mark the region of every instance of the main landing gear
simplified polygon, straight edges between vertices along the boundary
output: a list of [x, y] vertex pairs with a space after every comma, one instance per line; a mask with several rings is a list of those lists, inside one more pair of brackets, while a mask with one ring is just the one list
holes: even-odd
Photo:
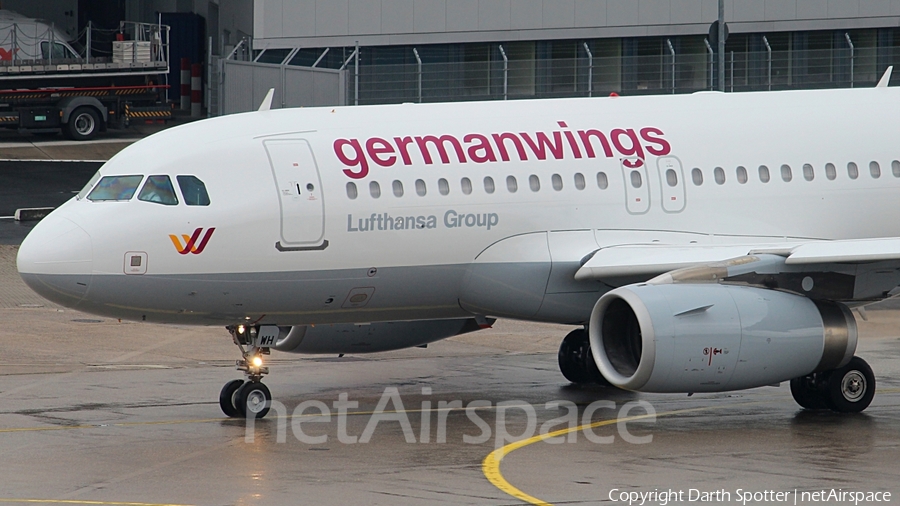
[[247, 379], [229, 381], [222, 389], [219, 399], [220, 406], [224, 414], [230, 417], [248, 417], [263, 418], [269, 411], [272, 399], [270, 391], [261, 381], [262, 377], [269, 372], [268, 368], [263, 366], [263, 356], [270, 353], [269, 347], [260, 347], [259, 327], [238, 325], [227, 327], [233, 338], [235, 344], [241, 349], [242, 359], [235, 362], [237, 369], [243, 371]]
[[575, 384], [596, 384], [608, 386], [609, 384], [599, 371], [591, 352], [589, 338], [586, 329], [578, 329], [569, 333], [564, 339], [560, 346], [558, 353], [558, 361], [560, 370], [567, 380]]
[[846, 366], [834, 370], [815, 373], [791, 380], [790, 385], [792, 394], [796, 402], [803, 408], [812, 410], [827, 409], [844, 413], [859, 413], [868, 407], [874, 397], [876, 385], [875, 378], [871, 368], [864, 360], [854, 356]]

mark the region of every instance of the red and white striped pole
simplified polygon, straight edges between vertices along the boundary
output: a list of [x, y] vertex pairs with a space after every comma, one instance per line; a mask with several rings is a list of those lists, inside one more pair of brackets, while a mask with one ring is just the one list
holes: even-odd
[[181, 58], [180, 87], [180, 109], [186, 111], [190, 109], [191, 87], [191, 79], [190, 58]]
[[193, 64], [191, 67], [191, 116], [195, 118], [201, 117], [202, 89], [201, 87], [202, 83], [202, 64]]

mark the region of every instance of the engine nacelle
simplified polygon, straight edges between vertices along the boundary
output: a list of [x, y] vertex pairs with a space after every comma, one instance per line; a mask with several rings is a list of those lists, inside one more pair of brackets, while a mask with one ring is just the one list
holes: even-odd
[[[368, 324], [330, 324], [311, 326], [280, 327], [279, 336], [273, 348], [280, 351], [298, 353], [313, 354], [368, 353], [394, 350], [424, 345], [431, 342], [480, 329], [481, 325], [473, 318], [465, 319], [432, 320], [393, 322], [380, 322]], [[495, 320], [487, 318], [488, 325]]]
[[856, 350], [857, 329], [854, 317], [843, 304], [828, 302], [815, 302], [800, 295], [754, 287], [704, 283], [700, 284], [633, 284], [610, 291], [599, 299], [592, 312], [589, 327], [591, 350], [601, 373], [613, 385], [628, 390], [648, 392], [719, 392], [770, 385], [818, 371], [833, 369], [847, 364]]

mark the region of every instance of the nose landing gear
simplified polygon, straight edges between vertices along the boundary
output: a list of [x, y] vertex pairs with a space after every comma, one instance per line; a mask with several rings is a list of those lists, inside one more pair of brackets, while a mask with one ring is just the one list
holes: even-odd
[[248, 417], [263, 418], [269, 411], [272, 399], [270, 391], [261, 381], [262, 377], [269, 372], [268, 368], [263, 366], [263, 356], [271, 354], [269, 347], [262, 344], [272, 344], [278, 335], [277, 327], [273, 327], [275, 335], [269, 335], [268, 328], [263, 328], [252, 326], [237, 325], [227, 327], [232, 336], [234, 342], [242, 352], [242, 359], [236, 361], [236, 368], [244, 372], [247, 380], [234, 380], [226, 383], [220, 393], [219, 404], [224, 414], [230, 417]]

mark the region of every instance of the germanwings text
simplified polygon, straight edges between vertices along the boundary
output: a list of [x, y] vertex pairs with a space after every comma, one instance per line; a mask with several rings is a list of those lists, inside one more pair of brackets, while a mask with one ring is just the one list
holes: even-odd
[[452, 160], [459, 163], [481, 163], [534, 160], [561, 159], [571, 157], [575, 159], [618, 156], [638, 158], [643, 161], [647, 155], [664, 156], [671, 152], [671, 147], [660, 128], [647, 127], [636, 130], [632, 128], [617, 128], [604, 132], [597, 129], [571, 130], [564, 121], [558, 121], [559, 130], [548, 132], [504, 132], [487, 134], [471, 133], [459, 137], [451, 134], [395, 137], [390, 138], [372, 137], [367, 139], [339, 138], [334, 141], [333, 148], [338, 160], [347, 167], [342, 171], [351, 179], [362, 179], [368, 175], [371, 166], [390, 167], [400, 163], [408, 167], [415, 162], [427, 165], [439, 164], [450, 164]]

